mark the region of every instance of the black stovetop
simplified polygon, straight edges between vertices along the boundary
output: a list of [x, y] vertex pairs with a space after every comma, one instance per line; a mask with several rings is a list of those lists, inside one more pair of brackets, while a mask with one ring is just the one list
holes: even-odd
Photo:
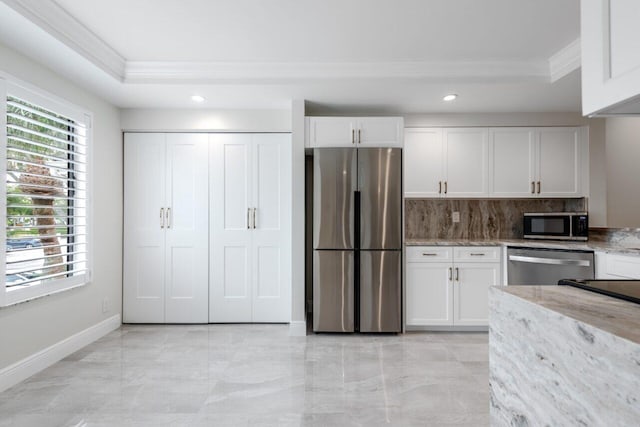
[[640, 304], [640, 280], [585, 280], [563, 279], [558, 282], [558, 285], [564, 285], [571, 286], [587, 290]]

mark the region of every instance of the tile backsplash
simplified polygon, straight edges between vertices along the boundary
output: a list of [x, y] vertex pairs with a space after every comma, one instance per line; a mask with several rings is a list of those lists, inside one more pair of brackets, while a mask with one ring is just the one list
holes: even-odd
[[[546, 212], [585, 211], [585, 198], [570, 199], [405, 199], [405, 239], [511, 239], [523, 237], [523, 229], [522, 216], [524, 212]], [[454, 223], [451, 218], [453, 212], [460, 212], [460, 222]]]

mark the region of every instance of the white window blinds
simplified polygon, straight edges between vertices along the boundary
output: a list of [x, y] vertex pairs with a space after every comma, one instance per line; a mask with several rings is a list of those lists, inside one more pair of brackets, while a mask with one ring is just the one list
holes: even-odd
[[8, 92], [6, 99], [6, 261], [5, 268], [7, 292], [28, 287], [56, 290], [51, 285], [71, 285], [85, 283], [88, 268], [87, 221], [87, 126], [76, 119], [69, 118], [59, 111], [38, 105], [37, 98], [27, 100]]

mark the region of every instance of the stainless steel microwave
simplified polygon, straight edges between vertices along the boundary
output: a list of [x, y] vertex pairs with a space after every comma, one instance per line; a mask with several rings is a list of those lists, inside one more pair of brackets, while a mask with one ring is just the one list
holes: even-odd
[[584, 241], [588, 240], [588, 214], [585, 212], [559, 212], [557, 213], [524, 213], [524, 239], [570, 240]]

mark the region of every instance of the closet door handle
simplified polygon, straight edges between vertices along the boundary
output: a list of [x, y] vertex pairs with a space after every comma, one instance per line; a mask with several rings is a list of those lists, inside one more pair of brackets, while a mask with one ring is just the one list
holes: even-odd
[[166, 210], [166, 217], [167, 229], [171, 228], [171, 209], [169, 206]]
[[164, 208], [160, 208], [160, 225], [161, 229], [164, 229]]
[[247, 229], [250, 229], [251, 227], [251, 208], [247, 208]]
[[256, 229], [257, 227], [257, 208], [253, 208], [253, 228]]

